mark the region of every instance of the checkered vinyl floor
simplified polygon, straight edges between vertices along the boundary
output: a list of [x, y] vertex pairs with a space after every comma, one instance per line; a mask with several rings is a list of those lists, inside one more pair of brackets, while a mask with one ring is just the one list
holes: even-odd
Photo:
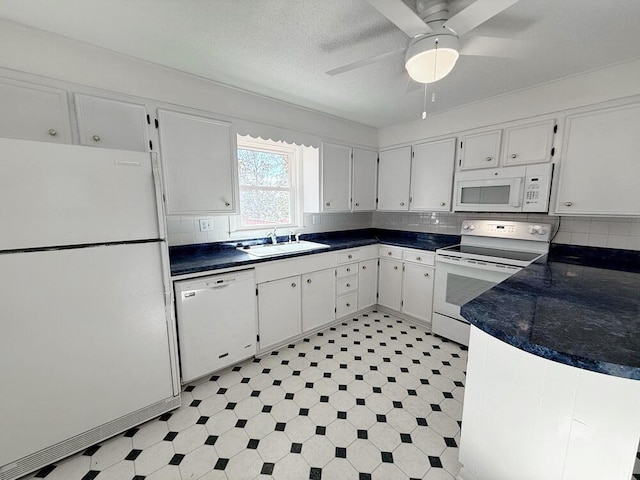
[[464, 347], [432, 335], [422, 328], [385, 314], [374, 311], [280, 349], [260, 359], [252, 359], [218, 374], [186, 386], [182, 394], [182, 407], [26, 477], [51, 480], [205, 480], [282, 479], [369, 480], [408, 479], [453, 480], [460, 466], [457, 460], [467, 353]]

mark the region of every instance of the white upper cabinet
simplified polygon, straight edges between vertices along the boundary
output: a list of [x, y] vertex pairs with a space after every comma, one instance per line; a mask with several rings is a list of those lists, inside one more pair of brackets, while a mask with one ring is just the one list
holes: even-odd
[[409, 211], [409, 201], [411, 160], [411, 147], [407, 146], [396, 149], [384, 151], [380, 152], [379, 158], [378, 183], [378, 202], [377, 209], [383, 211]]
[[353, 176], [352, 211], [370, 211], [375, 210], [376, 189], [377, 177], [377, 160], [378, 156], [377, 152], [358, 148], [353, 148]]
[[494, 168], [498, 166], [502, 130], [495, 130], [491, 131], [466, 135], [461, 138], [461, 144], [459, 166], [460, 170], [487, 168]]
[[234, 193], [237, 187], [235, 136], [231, 135], [230, 123], [194, 115], [158, 109], [160, 148], [163, 170], [167, 214], [203, 214], [234, 213]]
[[560, 167], [560, 176], [557, 197], [556, 213], [570, 215], [580, 214], [633, 215], [640, 215], [640, 103], [621, 107], [610, 108], [573, 115], [567, 117]]
[[78, 124], [80, 144], [90, 146], [138, 151], [149, 151], [149, 146], [147, 130], [147, 113], [144, 105], [131, 103], [81, 94], [75, 94], [75, 102]]
[[328, 212], [349, 211], [351, 207], [351, 147], [347, 146], [323, 142], [321, 151], [322, 165], [322, 210]]
[[71, 143], [71, 130], [66, 91], [48, 87], [5, 79], [0, 79], [0, 136], [19, 139], [53, 142], [58, 143]]
[[556, 120], [552, 119], [530, 124], [508, 128], [504, 131], [503, 165], [507, 166], [548, 162], [551, 160], [551, 152], [553, 141], [555, 122]]
[[414, 146], [411, 173], [411, 210], [446, 211], [451, 210], [451, 201], [455, 155], [455, 138], [443, 140]]

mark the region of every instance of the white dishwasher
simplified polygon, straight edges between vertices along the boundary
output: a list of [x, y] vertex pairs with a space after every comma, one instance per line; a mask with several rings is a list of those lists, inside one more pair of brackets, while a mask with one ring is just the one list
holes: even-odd
[[246, 270], [175, 282], [176, 307], [181, 369], [183, 384], [252, 356], [256, 353], [257, 324], [256, 288], [254, 270]]

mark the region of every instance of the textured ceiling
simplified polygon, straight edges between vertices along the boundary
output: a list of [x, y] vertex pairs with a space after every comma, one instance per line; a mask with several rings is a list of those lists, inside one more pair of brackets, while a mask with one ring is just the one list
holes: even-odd
[[[422, 112], [423, 89], [407, 89], [409, 81], [403, 67], [403, 55], [399, 54], [382, 62], [332, 77], [324, 72], [349, 63], [406, 46], [409, 38], [363, 0], [55, 0], [0, 0], [0, 17], [56, 33], [224, 83], [376, 127], [398, 124], [417, 119]], [[427, 105], [430, 112], [440, 111], [551, 80], [640, 56], [640, 0], [521, 0], [513, 6], [473, 30], [470, 34], [508, 38], [531, 43], [526, 55], [519, 59], [462, 56], [451, 74], [428, 88], [436, 91], [436, 101]], [[450, 9], [452, 14], [470, 4], [472, 0], [454, 0]]]

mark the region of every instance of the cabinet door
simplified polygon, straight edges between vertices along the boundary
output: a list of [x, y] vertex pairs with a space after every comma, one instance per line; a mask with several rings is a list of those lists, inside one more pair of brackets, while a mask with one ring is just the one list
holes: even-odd
[[455, 144], [456, 140], [454, 138], [441, 141], [422, 144], [415, 146], [412, 162], [411, 187], [411, 210], [446, 211], [451, 210], [451, 201], [455, 155]]
[[401, 310], [402, 290], [402, 262], [394, 260], [383, 259], [380, 259], [378, 281], [378, 304], [397, 311]]
[[573, 115], [568, 117], [562, 156], [560, 164], [561, 170], [557, 199], [556, 212], [569, 215], [576, 214], [603, 214], [636, 215], [640, 214], [640, 104], [626, 106]]
[[500, 144], [501, 140], [501, 130], [486, 132], [463, 136], [461, 139], [462, 144], [459, 165], [460, 170], [486, 168], [494, 168], [498, 166]]
[[377, 295], [378, 277], [377, 266], [378, 260], [376, 258], [365, 261], [359, 263], [359, 268], [358, 283], [359, 287], [358, 294], [358, 310], [360, 310], [375, 305], [377, 302], [376, 293]]
[[505, 130], [505, 136], [503, 156], [503, 165], [517, 165], [547, 162], [551, 161], [551, 151], [553, 140], [555, 121], [552, 119], [516, 127], [509, 128]]
[[403, 279], [402, 312], [413, 317], [427, 322], [431, 322], [432, 312], [434, 269], [417, 264], [405, 263], [404, 266]]
[[407, 211], [409, 208], [410, 174], [411, 160], [411, 147], [402, 147], [402, 148], [380, 152], [379, 158], [378, 181], [378, 200], [377, 209], [389, 211]]
[[321, 326], [330, 322], [335, 319], [336, 312], [335, 311], [335, 269], [332, 268], [302, 275], [302, 317], [303, 331], [307, 331]]
[[301, 290], [300, 283], [300, 276], [293, 276], [287, 278], [259, 284], [258, 289], [258, 317], [260, 350], [264, 350], [280, 343], [302, 332], [301, 317], [300, 294]]
[[342, 211], [349, 211], [351, 206], [351, 192], [350, 188], [351, 182], [351, 148], [347, 146], [322, 142], [322, 157], [322, 210], [327, 212]]
[[0, 84], [0, 136], [19, 139], [53, 142], [58, 143], [71, 143], [70, 123], [66, 91], [32, 84], [1, 79]]
[[371, 211], [375, 210], [376, 189], [377, 177], [377, 163], [378, 153], [373, 151], [353, 148], [353, 190], [352, 211]]
[[202, 117], [165, 110], [158, 110], [160, 146], [163, 167], [167, 214], [200, 214], [233, 213], [234, 209], [233, 201], [236, 182], [236, 171], [235, 140], [231, 136], [230, 124]]
[[148, 144], [146, 109], [144, 105], [130, 103], [109, 99], [80, 94], [76, 94], [75, 99], [80, 141], [82, 145], [137, 151], [149, 151]]

